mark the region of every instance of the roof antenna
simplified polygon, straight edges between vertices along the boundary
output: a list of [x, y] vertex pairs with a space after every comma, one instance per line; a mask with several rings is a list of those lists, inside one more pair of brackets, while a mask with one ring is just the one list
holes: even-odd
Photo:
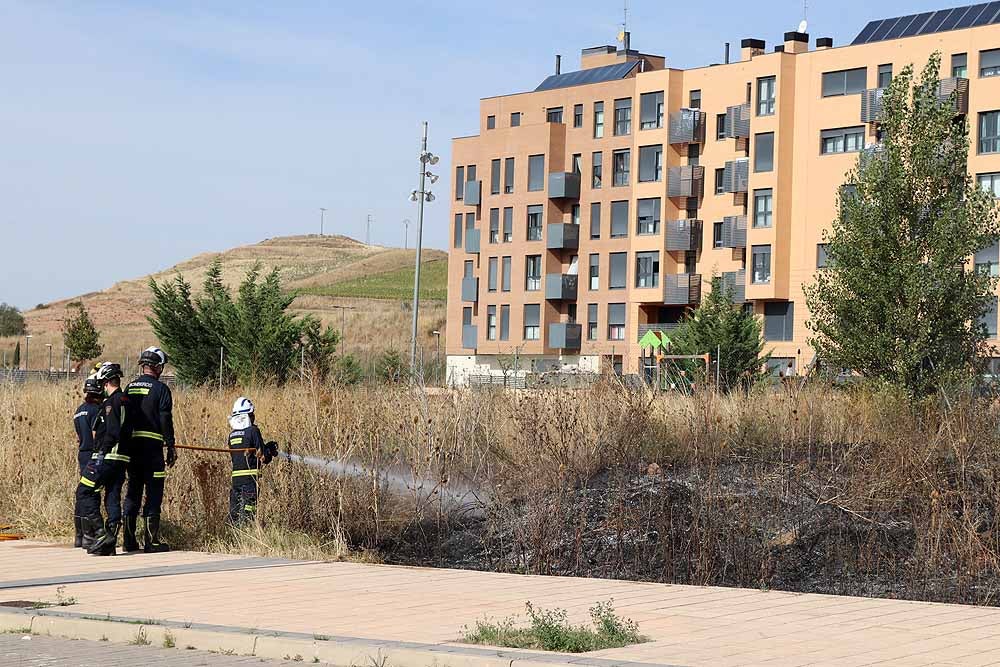
[[623, 0], [623, 16], [622, 29], [618, 36], [618, 41], [623, 44], [623, 48], [627, 51], [629, 48], [628, 39], [629, 35], [628, 30], [628, 0]]
[[807, 20], [808, 0], [803, 0], [803, 18], [798, 27], [798, 32], [805, 34], [807, 31], [808, 25]]

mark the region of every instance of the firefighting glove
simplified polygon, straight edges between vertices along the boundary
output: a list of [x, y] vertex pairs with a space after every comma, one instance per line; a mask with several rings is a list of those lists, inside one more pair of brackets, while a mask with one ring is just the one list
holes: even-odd
[[266, 464], [270, 462], [277, 456], [278, 450], [277, 442], [271, 441], [264, 445], [262, 449], [263, 457], [263, 463]]
[[167, 448], [166, 457], [166, 463], [168, 467], [172, 467], [176, 461], [176, 449], [172, 446]]

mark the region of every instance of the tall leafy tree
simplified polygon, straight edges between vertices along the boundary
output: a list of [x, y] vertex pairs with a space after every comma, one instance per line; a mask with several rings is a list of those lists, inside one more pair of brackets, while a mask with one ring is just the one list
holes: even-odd
[[865, 376], [899, 386], [914, 395], [926, 395], [947, 384], [965, 379], [987, 352], [987, 333], [980, 319], [989, 308], [997, 282], [986, 273], [967, 270], [976, 251], [993, 245], [1000, 237], [995, 201], [978, 187], [968, 173], [969, 130], [965, 118], [955, 115], [954, 99], [939, 99], [940, 54], [933, 54], [917, 81], [910, 65], [897, 74], [882, 99], [881, 140], [878, 150], [863, 152], [839, 196], [837, 216], [826, 238], [830, 267], [819, 271], [814, 282], [806, 288], [812, 334], [810, 341], [825, 364], [856, 370]]
[[75, 301], [67, 305], [67, 315], [63, 322], [62, 330], [64, 343], [72, 361], [81, 362], [99, 357], [103, 351], [103, 347], [100, 342], [100, 335], [82, 302]]
[[0, 337], [9, 336], [17, 336], [26, 334], [26, 327], [24, 318], [19, 309], [4, 302], [0, 304]]

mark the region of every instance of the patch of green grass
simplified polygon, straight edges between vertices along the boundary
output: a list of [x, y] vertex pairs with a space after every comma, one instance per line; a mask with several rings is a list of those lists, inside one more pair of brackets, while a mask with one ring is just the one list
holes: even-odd
[[599, 603], [590, 609], [591, 627], [570, 624], [566, 610], [560, 609], [537, 609], [529, 602], [525, 605], [529, 623], [521, 626], [516, 618], [509, 618], [498, 621], [486, 620], [478, 621], [473, 629], [465, 628], [462, 639], [469, 643], [504, 647], [578, 653], [621, 647], [648, 641], [646, 637], [639, 633], [638, 625], [632, 620], [618, 616], [613, 609], [613, 600], [603, 603]]
[[[297, 294], [354, 298], [364, 298], [394, 300], [408, 300], [412, 298], [414, 274], [413, 268], [405, 268], [348, 279], [328, 286], [302, 288], [297, 290]], [[447, 260], [435, 260], [422, 263], [420, 299], [431, 300], [445, 300], [447, 296]]]
[[12, 634], [29, 635], [33, 634], [29, 627], [25, 627], [21, 628], [13, 628], [3, 631], [3, 634]]

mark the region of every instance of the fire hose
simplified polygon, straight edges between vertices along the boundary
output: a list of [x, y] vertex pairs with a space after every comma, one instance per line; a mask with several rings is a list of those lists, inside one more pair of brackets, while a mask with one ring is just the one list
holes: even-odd
[[[258, 451], [258, 449], [253, 447], [233, 448], [218, 448], [189, 445], [175, 445], [175, 449], [222, 453], [228, 453], [241, 452], [245, 453]], [[269, 463], [271, 460], [279, 455], [277, 444], [274, 442], [268, 442], [260, 449], [265, 463]]]

